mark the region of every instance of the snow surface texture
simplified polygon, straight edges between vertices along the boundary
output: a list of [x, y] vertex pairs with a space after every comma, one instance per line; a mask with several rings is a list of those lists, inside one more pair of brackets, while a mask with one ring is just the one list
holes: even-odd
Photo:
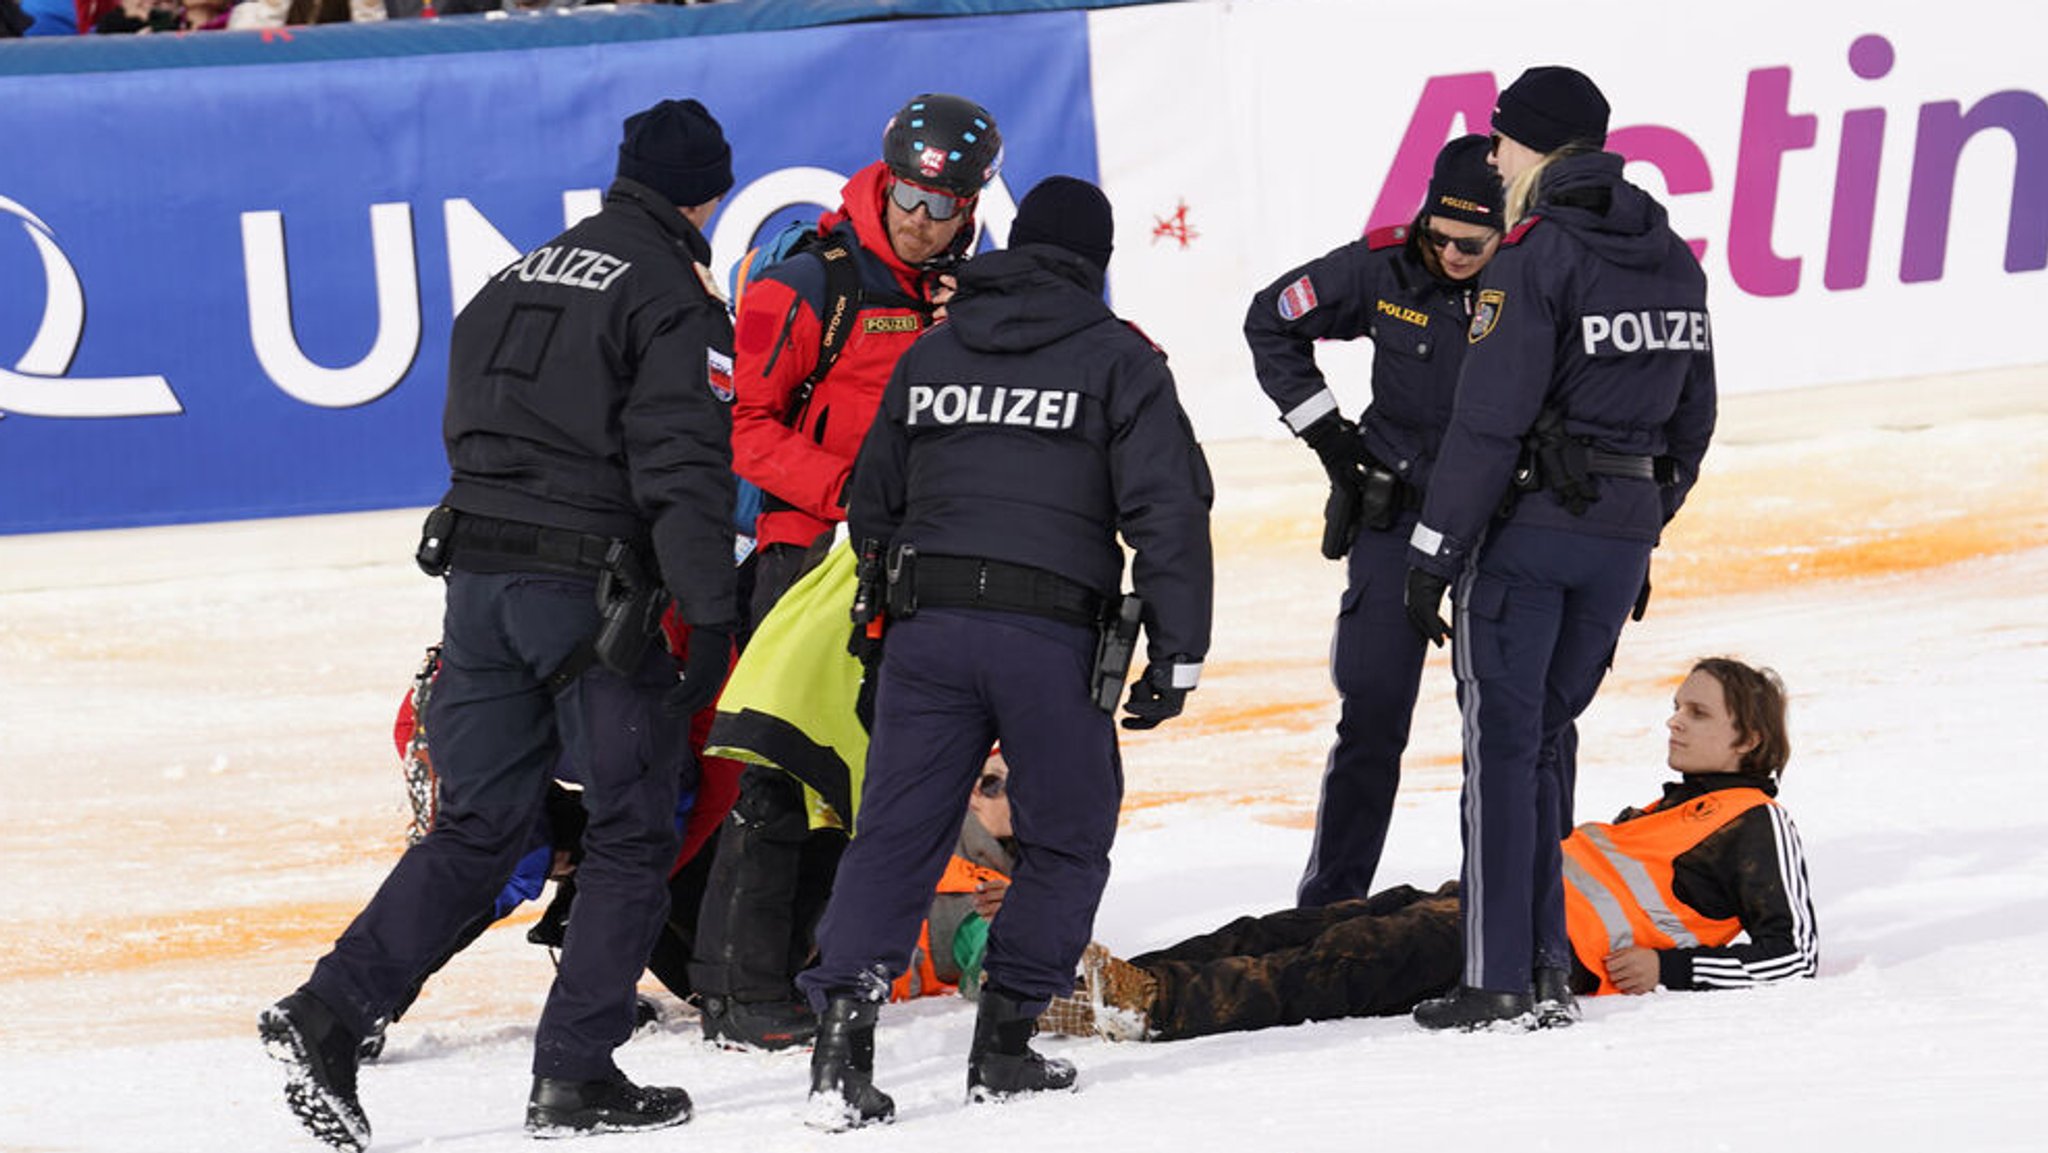
[[[1822, 978], [1748, 992], [1597, 999], [1578, 1028], [1529, 1036], [1425, 1035], [1404, 1019], [1340, 1021], [1166, 1045], [1041, 1039], [1082, 1068], [1078, 1095], [970, 1109], [962, 1103], [971, 1007], [949, 998], [884, 1009], [877, 1079], [899, 1101], [900, 1121], [881, 1131], [827, 1136], [802, 1127], [806, 1058], [708, 1049], [687, 1009], [659, 991], [667, 1022], [620, 1052], [631, 1076], [690, 1089], [698, 1117], [682, 1130], [601, 1138], [605, 1149], [956, 1151], [960, 1146], [1087, 1151], [1579, 1148], [2037, 1150], [2039, 1082], [2048, 1060], [2048, 825], [2036, 800], [2047, 755], [2033, 727], [2048, 699], [2048, 369], [1743, 398], [1730, 404], [1704, 480], [1657, 556], [1649, 619], [1625, 632], [1614, 674], [1583, 722], [1579, 817], [1602, 820], [1658, 791], [1669, 694], [1692, 657], [1725, 652], [1778, 667], [1792, 690], [1795, 751], [1782, 796], [1803, 833], [1822, 933]], [[0, 763], [6, 773], [2, 861], [15, 884], [0, 918], [0, 1150], [317, 1150], [283, 1109], [280, 1072], [256, 1043], [256, 1012], [297, 985], [400, 850], [406, 811], [388, 726], [422, 648], [438, 634], [439, 586], [410, 567], [419, 511], [0, 539]], [[1124, 741], [1130, 794], [1097, 936], [1125, 955], [1288, 903], [1305, 852], [1334, 705], [1323, 664], [1341, 573], [1314, 552], [1322, 494], [1313, 456], [1286, 442], [1216, 444], [1217, 642], [1187, 716]], [[378, 1150], [521, 1151], [532, 1025], [551, 972], [545, 952], [522, 941], [531, 906], [440, 974], [361, 1083]], [[1381, 881], [1432, 887], [1457, 872], [1457, 725], [1447, 658], [1433, 656]]]

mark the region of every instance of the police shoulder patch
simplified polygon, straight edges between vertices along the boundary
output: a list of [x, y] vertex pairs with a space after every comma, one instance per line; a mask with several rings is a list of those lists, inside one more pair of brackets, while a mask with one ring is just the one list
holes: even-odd
[[1542, 219], [1541, 215], [1533, 215], [1528, 217], [1504, 234], [1501, 243], [1505, 245], [1513, 245], [1519, 243]]
[[714, 348], [707, 347], [707, 383], [712, 393], [722, 402], [731, 403], [736, 395], [733, 383], [733, 361], [731, 355]]
[[1304, 274], [1281, 291], [1276, 302], [1279, 315], [1285, 320], [1294, 321], [1314, 310], [1319, 304], [1312, 278]]
[[1376, 251], [1405, 244], [1411, 234], [1408, 224], [1399, 224], [1370, 230], [1363, 234], [1367, 249]]
[[1468, 343], [1476, 344], [1492, 332], [1504, 308], [1505, 292], [1499, 289], [1489, 288], [1480, 290], [1468, 331]]

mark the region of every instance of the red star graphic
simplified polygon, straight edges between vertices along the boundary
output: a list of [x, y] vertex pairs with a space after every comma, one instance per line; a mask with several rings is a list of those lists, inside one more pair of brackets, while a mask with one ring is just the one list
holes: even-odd
[[1181, 250], [1186, 250], [1192, 241], [1202, 235], [1188, 223], [1189, 208], [1183, 199], [1178, 201], [1176, 209], [1168, 216], [1155, 216], [1155, 225], [1152, 231], [1152, 239], [1155, 244], [1163, 238], [1175, 241]]

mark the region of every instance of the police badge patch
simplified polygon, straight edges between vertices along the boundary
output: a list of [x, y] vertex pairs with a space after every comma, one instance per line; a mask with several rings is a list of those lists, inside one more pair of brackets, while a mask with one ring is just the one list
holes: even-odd
[[733, 362], [731, 356], [716, 349], [707, 348], [707, 381], [710, 389], [721, 402], [731, 403], [735, 396], [733, 381]]
[[1481, 289], [1468, 331], [1468, 343], [1477, 343], [1486, 337], [1494, 328], [1504, 307], [1505, 293], [1501, 289]]
[[1304, 275], [1288, 286], [1280, 294], [1278, 300], [1278, 311], [1285, 320], [1294, 321], [1305, 315], [1318, 306], [1318, 300], [1310, 276]]

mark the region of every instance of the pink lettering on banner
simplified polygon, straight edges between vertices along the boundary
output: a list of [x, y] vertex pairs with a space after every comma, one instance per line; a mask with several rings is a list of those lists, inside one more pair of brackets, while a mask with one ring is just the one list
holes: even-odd
[[[1957, 100], [1932, 101], [1918, 108], [1903, 236], [1899, 237], [1899, 282], [1938, 281], [1944, 274], [1956, 184], [1967, 150], [1978, 164], [2010, 147], [2015, 163], [2002, 268], [2009, 273], [2048, 269], [2048, 103], [2036, 92], [2008, 88], [1985, 96], [1968, 106]], [[1821, 115], [1793, 109], [1793, 68], [1776, 66], [1751, 70], [1746, 77], [1725, 244], [1728, 272], [1736, 287], [1750, 296], [1781, 298], [1799, 290], [1805, 253], [1795, 237], [1782, 253], [1774, 235], [1785, 155], [1814, 148], [1821, 133]], [[1424, 198], [1435, 154], [1460, 131], [1486, 131], [1499, 87], [1492, 73], [1463, 73], [1426, 80], [1370, 214], [1365, 230], [1408, 222]], [[1842, 111], [1821, 281], [1832, 292], [1865, 286], [1877, 244], [1876, 208], [1888, 112], [1881, 106]], [[1661, 125], [1630, 125], [1611, 130], [1607, 147], [1627, 160], [1658, 168], [1671, 198], [1714, 190], [1713, 166], [1704, 151], [1681, 130]], [[1857, 37], [1847, 51], [1848, 68], [1860, 79], [1873, 82], [1891, 74], [1897, 57], [1890, 40], [1874, 32]], [[1706, 238], [1687, 238], [1694, 254], [1704, 258], [1710, 244]]]

